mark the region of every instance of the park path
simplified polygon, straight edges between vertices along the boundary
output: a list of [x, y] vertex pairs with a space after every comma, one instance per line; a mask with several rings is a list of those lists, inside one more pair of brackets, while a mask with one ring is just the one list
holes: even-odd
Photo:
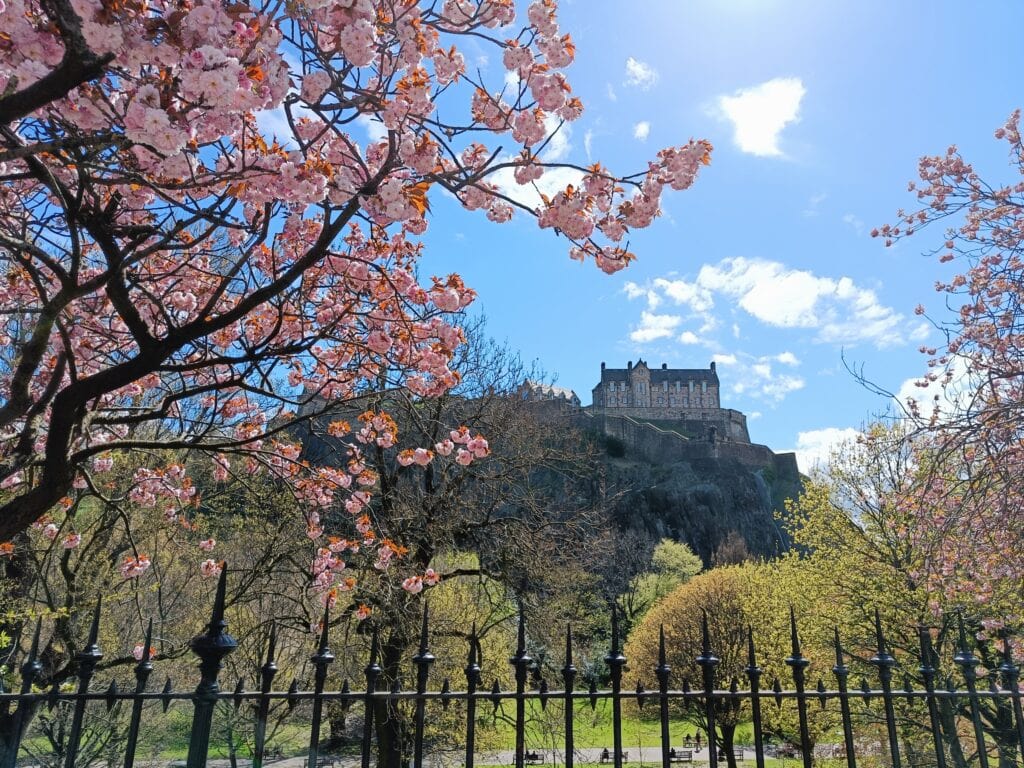
[[[624, 751], [624, 762], [648, 764], [656, 766], [661, 764], [661, 746], [628, 747]], [[498, 751], [478, 754], [475, 759], [475, 764], [483, 766], [514, 766], [514, 751]], [[575, 750], [575, 761], [584, 764], [611, 764], [610, 760], [602, 763], [602, 755], [605, 750], [599, 747], [579, 748]], [[538, 765], [564, 764], [564, 752], [560, 750], [542, 750], [529, 748], [528, 752], [535, 752], [542, 758]], [[306, 768], [306, 759], [303, 755], [263, 763], [268, 768]], [[358, 768], [361, 762], [357, 757], [337, 757], [334, 768]], [[708, 749], [693, 749], [693, 763], [709, 763]], [[230, 764], [228, 760], [210, 759], [208, 763], [209, 768], [229, 768]], [[433, 760], [428, 756], [425, 761], [428, 766], [441, 766], [452, 763], [451, 756], [444, 760]], [[753, 763], [753, 750], [744, 750], [743, 762]], [[250, 768], [251, 760], [239, 760], [237, 764], [241, 768]], [[165, 768], [176, 768], [178, 763], [168, 763]]]

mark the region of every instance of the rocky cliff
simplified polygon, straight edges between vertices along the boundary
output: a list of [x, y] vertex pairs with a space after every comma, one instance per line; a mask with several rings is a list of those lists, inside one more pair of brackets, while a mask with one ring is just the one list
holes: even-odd
[[641, 530], [657, 538], [666, 537], [685, 542], [709, 565], [714, 554], [733, 532], [738, 533], [754, 557], [772, 557], [789, 548], [789, 541], [776, 515], [783, 512], [785, 499], [798, 496], [801, 480], [793, 453], [776, 454], [763, 445], [691, 440], [652, 425], [613, 423], [584, 419], [581, 426], [599, 435], [607, 451], [607, 479], [609, 491], [622, 495], [616, 506], [616, 520], [621, 528]]

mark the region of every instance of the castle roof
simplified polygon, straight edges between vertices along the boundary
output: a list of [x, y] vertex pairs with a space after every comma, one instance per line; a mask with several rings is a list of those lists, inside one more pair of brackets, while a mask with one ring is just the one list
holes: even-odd
[[578, 399], [576, 393], [571, 389], [529, 380], [526, 380], [523, 385], [532, 393], [540, 395], [546, 398], [571, 400]]
[[[650, 368], [650, 379], [651, 383], [673, 382], [678, 380], [687, 381], [704, 381], [717, 384], [719, 380], [713, 362], [709, 368], [697, 369], [679, 369], [669, 368], [664, 364], [659, 368]], [[600, 385], [611, 382], [628, 382], [632, 372], [641, 366], [648, 367], [645, 361], [639, 360], [636, 366], [625, 368], [607, 368], [602, 364]]]

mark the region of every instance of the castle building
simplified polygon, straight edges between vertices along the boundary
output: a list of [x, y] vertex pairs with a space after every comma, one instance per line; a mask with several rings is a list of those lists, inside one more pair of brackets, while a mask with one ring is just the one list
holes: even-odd
[[702, 436], [714, 433], [720, 439], [749, 442], [745, 416], [738, 411], [721, 408], [720, 385], [714, 361], [707, 369], [670, 369], [664, 362], [660, 368], [650, 368], [645, 361], [639, 360], [635, 366], [630, 360], [626, 368], [609, 368], [602, 361], [600, 382], [592, 391], [592, 409], [608, 416], [622, 415], [636, 419], [679, 422], [691, 433]]

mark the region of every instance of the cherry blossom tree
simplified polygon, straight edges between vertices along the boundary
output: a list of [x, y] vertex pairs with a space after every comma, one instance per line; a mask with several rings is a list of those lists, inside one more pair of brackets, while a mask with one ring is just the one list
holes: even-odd
[[1018, 109], [994, 135], [1007, 143], [1013, 178], [1003, 185], [986, 181], [953, 145], [943, 155], [922, 157], [919, 166], [919, 181], [910, 185], [921, 204], [916, 210], [899, 213], [900, 222], [874, 231], [889, 244], [908, 237], [921, 228], [945, 226], [942, 246], [933, 254], [955, 272], [935, 286], [946, 298], [949, 315], [933, 319], [944, 336], [943, 345], [921, 348], [928, 357], [929, 372], [918, 384], [939, 394], [905, 404], [918, 429], [914, 437], [914, 467], [922, 475], [908, 504], [913, 518], [906, 531], [915, 550], [926, 554], [918, 575], [935, 596], [957, 594], [993, 633], [1005, 624], [1020, 625], [1019, 597], [1024, 586], [1022, 507], [1021, 469], [1024, 464], [1024, 333], [1024, 154]]
[[[563, 71], [574, 59], [573, 39], [559, 27], [555, 0], [532, 1], [518, 27], [514, 0], [302, 0], [286, 4], [266, 1], [6, 0], [0, 3], [0, 307], [0, 543], [35, 525], [57, 524], [63, 536], [75, 536], [73, 521], [45, 520], [69, 507], [72, 489], [125, 497], [175, 518], [197, 501], [185, 464], [158, 460], [138, 469], [129, 487], [112, 488], [103, 478], [119, 451], [206, 455], [218, 475], [267, 472], [287, 480], [307, 507], [311, 538], [322, 535], [317, 511], [339, 497], [360, 508], [375, 490], [377, 477], [358, 459], [362, 444], [351, 434], [353, 461], [343, 469], [305, 466], [287, 429], [311, 402], [335, 403], [374, 387], [401, 386], [418, 398], [440, 394], [458, 383], [449, 361], [463, 338], [451, 315], [470, 304], [475, 294], [457, 275], [419, 280], [416, 268], [435, 190], [443, 190], [496, 223], [527, 215], [566, 239], [570, 256], [614, 273], [635, 258], [624, 241], [629, 231], [653, 223], [663, 189], [688, 189], [712, 149], [701, 139], [663, 150], [638, 174], [616, 176], [600, 165], [570, 168], [579, 181], [534, 206], [495, 179], [503, 169], [524, 190], [531, 190], [550, 168], [542, 153], [553, 132], [583, 112]], [[468, 70], [460, 46], [492, 46], [505, 66], [492, 83]], [[148, 562], [138, 553], [124, 565], [127, 578], [144, 574]], [[359, 140], [366, 124], [379, 128], [380, 139]], [[470, 462], [486, 453], [465, 444]]]

